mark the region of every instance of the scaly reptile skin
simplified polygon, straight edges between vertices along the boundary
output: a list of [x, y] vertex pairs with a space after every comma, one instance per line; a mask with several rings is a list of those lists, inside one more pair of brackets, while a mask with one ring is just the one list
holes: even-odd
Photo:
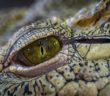
[[[0, 96], [109, 96], [110, 92], [109, 90], [110, 88], [110, 51], [109, 53], [110, 45], [110, 21], [109, 16], [110, 12], [110, 0], [102, 0], [99, 4], [94, 13], [89, 15], [85, 14], [83, 18], [79, 18], [77, 22], [71, 19], [66, 20], [66, 22], [58, 19], [54, 17], [54, 18], [34, 23], [31, 25], [22, 28], [9, 40], [8, 44], [0, 49], [0, 71], [1, 69], [0, 78]], [[42, 38], [48, 37], [49, 36], [57, 36], [60, 40], [62, 43], [62, 49], [59, 51], [60, 52], [50, 59], [40, 64], [33, 66], [28, 66], [28, 67], [24, 65], [19, 63], [20, 62], [14, 59], [17, 55], [18, 55], [20, 50], [24, 47], [32, 43], [33, 42]], [[100, 6], [102, 4], [105, 6]], [[88, 18], [85, 17], [88, 16]], [[98, 19], [95, 18], [98, 17]], [[84, 20], [85, 22], [82, 21]]]

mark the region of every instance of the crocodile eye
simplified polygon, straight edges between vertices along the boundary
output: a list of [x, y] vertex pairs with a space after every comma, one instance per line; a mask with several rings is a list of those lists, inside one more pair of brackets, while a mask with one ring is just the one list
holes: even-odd
[[53, 57], [60, 51], [61, 47], [61, 45], [62, 45], [60, 41], [57, 37], [53, 36], [48, 37], [44, 38], [43, 38], [36, 41], [25, 47], [19, 51], [17, 56], [18, 60], [26, 65], [31, 66], [41, 63]]

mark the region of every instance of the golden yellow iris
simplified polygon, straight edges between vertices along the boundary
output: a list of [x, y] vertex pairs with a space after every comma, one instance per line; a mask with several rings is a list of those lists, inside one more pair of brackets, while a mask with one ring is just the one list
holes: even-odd
[[49, 36], [51, 37], [47, 37], [36, 41], [26, 47], [21, 50], [22, 53], [26, 60], [28, 60], [28, 62], [29, 62], [33, 65], [35, 65], [43, 62], [51, 58], [57, 54], [60, 50], [61, 49], [61, 45], [62, 45], [58, 38], [54, 36]]

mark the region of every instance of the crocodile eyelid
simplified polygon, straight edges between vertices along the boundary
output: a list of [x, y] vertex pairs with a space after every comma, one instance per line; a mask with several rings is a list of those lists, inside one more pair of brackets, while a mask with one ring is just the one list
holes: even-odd
[[17, 64], [14, 62], [13, 61], [14, 64], [10, 65], [10, 66], [3, 70], [3, 72], [9, 72], [13, 73], [17, 75], [28, 77], [38, 77], [44, 74], [45, 73], [47, 73], [51, 71], [64, 65], [65, 64], [66, 64], [67, 59], [71, 58], [72, 56], [73, 55], [69, 56], [68, 57], [69, 53], [69, 52], [64, 53], [64, 51], [62, 54], [62, 51], [67, 49], [69, 47], [66, 46], [64, 47], [63, 48], [54, 58], [53, 58], [42, 63], [41, 64], [30, 67], [19, 64]]

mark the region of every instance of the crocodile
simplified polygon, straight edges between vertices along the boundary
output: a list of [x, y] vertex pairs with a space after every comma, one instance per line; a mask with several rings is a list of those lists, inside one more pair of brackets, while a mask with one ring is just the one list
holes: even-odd
[[0, 96], [109, 96], [110, 92], [109, 90], [110, 88], [110, 51], [109, 53], [110, 45], [110, 0], [102, 0], [97, 4], [89, 8], [79, 11], [75, 16], [65, 19], [61, 19], [54, 16], [49, 19], [43, 20], [38, 21], [31, 24], [23, 27], [16, 32], [9, 41], [6, 45], [0, 48]]

